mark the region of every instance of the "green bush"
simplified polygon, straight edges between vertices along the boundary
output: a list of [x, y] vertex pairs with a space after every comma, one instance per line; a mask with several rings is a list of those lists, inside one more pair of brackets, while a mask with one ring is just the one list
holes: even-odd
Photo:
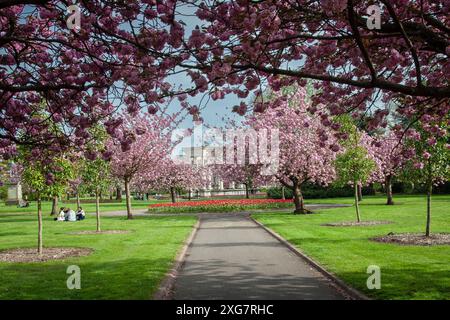
[[0, 200], [5, 201], [7, 198], [7, 186], [4, 185], [0, 187]]
[[[317, 185], [311, 184], [305, 184], [302, 189], [302, 193], [305, 199], [333, 198], [340, 197], [352, 197], [354, 194], [353, 188], [351, 186], [339, 187], [332, 185], [325, 187]], [[277, 199], [281, 199], [281, 187], [273, 187], [268, 189], [267, 194], [268, 198]], [[363, 195], [375, 195], [375, 190], [371, 187], [363, 187], [362, 190]], [[293, 196], [292, 190], [285, 188], [285, 195], [286, 199], [292, 198]]]
[[[281, 187], [272, 187], [267, 189], [267, 197], [273, 199], [280, 199], [282, 198], [282, 194]], [[285, 188], [284, 187], [285, 198], [288, 199], [293, 198], [293, 193], [291, 189]]]

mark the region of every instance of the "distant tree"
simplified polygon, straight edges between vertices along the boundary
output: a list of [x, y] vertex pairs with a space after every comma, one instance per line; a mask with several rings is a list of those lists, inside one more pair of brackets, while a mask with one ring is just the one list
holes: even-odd
[[325, 185], [332, 182], [336, 178], [334, 162], [339, 147], [330, 127], [332, 124], [324, 113], [322, 117], [312, 116], [310, 111], [314, 107], [309, 104], [304, 88], [298, 88], [288, 92], [276, 92], [268, 103], [256, 103], [253, 109], [265, 112], [256, 112], [245, 121], [249, 126], [257, 131], [266, 130], [279, 130], [279, 157], [277, 157], [278, 164], [273, 175], [282, 184], [294, 192], [295, 213], [306, 213], [302, 191], [302, 187], [305, 183], [310, 182]]
[[384, 184], [387, 200], [386, 205], [394, 205], [392, 190], [392, 184], [395, 178], [399, 176], [410, 158], [414, 155], [414, 151], [412, 148], [405, 146], [405, 139], [402, 137], [398, 137], [393, 131], [376, 137], [372, 145], [375, 156], [379, 164], [379, 170], [376, 170], [374, 179]]
[[38, 229], [38, 253], [42, 255], [43, 249], [42, 220], [42, 197], [49, 197], [56, 194], [63, 194], [68, 186], [68, 181], [74, 177], [73, 168], [71, 162], [67, 158], [61, 157], [52, 157], [51, 159], [33, 158], [32, 155], [25, 152], [21, 160], [21, 163], [23, 167], [22, 178], [25, 183], [36, 193], [37, 201]]
[[348, 184], [353, 185], [354, 189], [354, 199], [357, 222], [361, 221], [359, 206], [358, 187], [360, 185], [364, 185], [369, 179], [371, 175], [376, 168], [376, 163], [374, 159], [371, 155], [368, 150], [370, 143], [367, 143], [368, 136], [357, 128], [349, 117], [344, 117], [339, 118], [341, 138], [340, 143], [345, 151], [337, 156], [335, 163], [337, 175], [337, 184], [343, 185]]
[[435, 117], [432, 119], [426, 119], [425, 123], [418, 123], [415, 129], [411, 129], [408, 133], [408, 138], [409, 144], [415, 148], [416, 155], [409, 163], [404, 173], [404, 179], [410, 181], [416, 182], [425, 186], [427, 195], [427, 215], [425, 233], [426, 236], [430, 236], [431, 230], [431, 201], [433, 186], [444, 182], [450, 180], [450, 136], [449, 132], [450, 118], [448, 116], [443, 118], [439, 117]]
[[100, 195], [102, 191], [108, 191], [111, 182], [110, 173], [110, 167], [109, 162], [104, 160], [105, 159], [97, 158], [93, 160], [88, 160], [84, 161], [84, 165], [82, 171], [83, 188], [86, 192], [95, 194], [96, 204], [96, 231], [99, 232], [101, 231], [100, 220]]
[[205, 169], [194, 165], [182, 163], [177, 163], [167, 158], [162, 164], [161, 162], [159, 176], [147, 177], [146, 184], [155, 189], [164, 189], [170, 191], [172, 204], [176, 202], [176, 191], [181, 189], [185, 190], [201, 188], [205, 183], [206, 179], [206, 174], [203, 170]]
[[106, 156], [110, 158], [111, 162], [111, 170], [112, 176], [123, 181], [125, 187], [127, 215], [128, 219], [132, 219], [131, 202], [131, 188], [138, 176], [140, 180], [154, 181], [164, 167], [164, 160], [170, 152], [172, 147], [170, 126], [173, 121], [169, 118], [145, 115], [140, 115], [133, 118], [125, 116], [124, 122], [118, 129], [116, 135], [120, 137], [119, 141], [110, 139], [107, 143], [108, 153]]

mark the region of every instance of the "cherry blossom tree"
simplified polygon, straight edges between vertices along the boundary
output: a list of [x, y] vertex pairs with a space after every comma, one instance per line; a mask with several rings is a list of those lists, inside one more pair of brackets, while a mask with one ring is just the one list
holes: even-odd
[[393, 179], [399, 175], [400, 175], [402, 170], [407, 163], [414, 155], [414, 150], [411, 148], [407, 148], [405, 144], [405, 139], [398, 137], [393, 131], [386, 134], [375, 138], [373, 145], [375, 156], [379, 161], [379, 169], [375, 174], [379, 177], [374, 180], [378, 180], [384, 184], [387, 198], [387, 205], [392, 205], [394, 204], [392, 192], [392, 187]]
[[[14, 145], [31, 145], [37, 154], [49, 148], [60, 153], [73, 147], [83, 150], [83, 146], [93, 138], [86, 129], [103, 122], [111, 135], [122, 121], [116, 115], [119, 106], [124, 105], [130, 114], [135, 114], [140, 108], [145, 108], [151, 113], [157, 112], [159, 103], [166, 97], [177, 95], [184, 101], [187, 93], [196, 89], [173, 88], [166, 78], [180, 71], [174, 69], [179, 61], [183, 61], [188, 50], [180, 50], [184, 26], [175, 20], [172, 10], [175, 2], [156, 3], [156, 1], [82, 1], [78, 3], [81, 13], [81, 24], [79, 28], [69, 30], [67, 8], [72, 1], [0, 1], [0, 104], [1, 108], [0, 119], [0, 147], [6, 156], [14, 156]], [[55, 131], [47, 122], [36, 120], [36, 114], [49, 119], [62, 130]]]
[[[313, 97], [315, 105], [321, 104], [332, 114], [353, 113], [357, 116], [367, 113], [371, 114], [370, 126], [385, 125], [386, 110], [378, 108], [377, 101], [402, 101], [401, 112], [414, 121], [419, 114], [444, 115], [449, 111], [450, 88], [448, 84], [449, 62], [449, 4], [447, 0], [380, 0], [381, 22], [379, 26], [367, 11], [372, 1], [289, 0], [283, 1], [194, 1], [188, 0], [78, 1], [82, 19], [79, 29], [70, 30], [67, 25], [69, 1], [41, 0], [2, 0], [0, 4], [0, 127], [0, 147], [10, 157], [15, 150], [9, 146], [24, 144], [34, 146], [36, 154], [50, 147], [59, 153], [70, 146], [81, 147], [92, 138], [85, 129], [102, 121], [111, 133], [120, 123], [115, 111], [122, 103], [132, 115], [143, 107], [154, 113], [163, 98], [177, 96], [185, 108], [195, 116], [200, 106], [190, 106], [186, 99], [188, 95], [209, 94], [214, 99], [221, 99], [231, 92], [244, 99], [252, 92], [258, 93], [267, 82], [275, 90], [285, 85], [310, 79], [318, 90]], [[181, 87], [172, 85], [168, 80], [170, 75], [184, 73], [192, 79], [192, 85]], [[64, 130], [57, 134], [50, 126], [35, 119], [36, 114], [44, 115]], [[197, 17], [199, 24], [192, 31], [183, 19], [193, 13]], [[242, 102], [235, 111], [244, 112], [247, 106]]]
[[151, 181], [147, 179], [148, 185], [156, 189], [165, 189], [170, 191], [172, 204], [176, 202], [176, 191], [180, 189], [187, 189], [189, 190], [202, 188], [206, 181], [206, 168], [199, 167], [191, 164], [179, 163], [168, 158], [159, 166], [159, 173], [157, 178]]
[[214, 172], [225, 184], [229, 185], [232, 183], [236, 183], [244, 185], [245, 189], [245, 196], [247, 199], [250, 198], [250, 191], [256, 187], [264, 185], [272, 181], [273, 177], [268, 175], [264, 175], [260, 172], [263, 167], [263, 164], [256, 164], [244, 163], [242, 164], [228, 164], [218, 165], [214, 166]]
[[408, 143], [415, 148], [416, 155], [410, 161], [406, 171], [406, 175], [407, 179], [420, 183], [426, 187], [427, 199], [427, 213], [425, 233], [427, 237], [431, 235], [431, 202], [433, 187], [450, 179], [450, 145], [449, 141], [450, 137], [449, 133], [450, 123], [450, 119], [448, 115], [444, 118], [435, 117], [431, 119], [424, 119], [425, 124], [418, 124], [416, 128], [410, 129], [408, 136]]
[[108, 150], [104, 155], [106, 158], [111, 160], [111, 174], [124, 182], [126, 194], [126, 203], [128, 219], [132, 219], [130, 188], [135, 181], [137, 176], [148, 181], [152, 181], [159, 177], [161, 168], [164, 167], [165, 160], [172, 147], [171, 140], [171, 131], [167, 129], [171, 126], [171, 119], [154, 115], [138, 115], [135, 117], [126, 117], [122, 125], [115, 130], [119, 131], [115, 133], [119, 138], [119, 140], [110, 140], [107, 144]]
[[292, 190], [294, 194], [295, 213], [306, 213], [301, 189], [303, 184], [309, 182], [326, 185], [334, 180], [336, 175], [334, 167], [334, 162], [336, 155], [340, 148], [331, 128], [332, 124], [325, 113], [322, 117], [312, 116], [309, 110], [313, 107], [306, 102], [305, 89], [298, 88], [287, 94], [275, 93], [272, 102], [264, 113], [255, 113], [249, 117], [247, 123], [256, 130], [279, 129], [279, 161], [277, 169], [274, 175], [284, 186]]

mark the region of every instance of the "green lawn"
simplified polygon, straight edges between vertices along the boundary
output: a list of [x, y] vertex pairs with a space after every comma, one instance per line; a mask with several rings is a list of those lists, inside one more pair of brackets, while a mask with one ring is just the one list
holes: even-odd
[[[329, 222], [350, 221], [356, 218], [353, 207], [322, 210], [312, 215], [298, 215], [277, 213], [269, 214], [253, 214], [255, 218], [272, 229], [348, 283], [372, 297], [382, 299], [450, 299], [450, 245], [426, 247], [385, 244], [369, 241], [370, 238], [392, 232], [398, 233], [407, 232], [423, 232], [425, 228], [426, 197], [412, 196], [396, 196], [396, 206], [386, 206], [384, 197], [366, 197], [361, 204], [362, 220], [391, 220], [395, 224], [361, 227], [325, 227], [320, 225]], [[432, 232], [450, 232], [450, 196], [433, 196]], [[369, 265], [378, 265], [381, 269], [381, 290], [368, 290], [366, 286], [367, 276], [366, 272]], [[311, 200], [310, 203], [350, 203], [351, 199], [337, 199]]]
[[[89, 217], [81, 222], [53, 222], [46, 214], [44, 222], [44, 246], [77, 247], [89, 247], [95, 251], [89, 256], [42, 263], [0, 263], [0, 299], [150, 299], [170, 267], [181, 245], [191, 231], [196, 218], [187, 216], [179, 217], [137, 217], [133, 220], [126, 220], [121, 217], [103, 217], [102, 222], [102, 230], [134, 230], [128, 234], [70, 235], [66, 233], [83, 230], [95, 230], [95, 218]], [[0, 249], [36, 246], [37, 223], [34, 214], [0, 214]], [[66, 270], [69, 265], [78, 265], [81, 269], [81, 290], [68, 290], [66, 286], [67, 275]]]
[[[29, 207], [25, 208], [19, 208], [13, 205], [7, 205], [6, 206], [4, 202], [0, 202], [0, 214], [5, 213], [33, 213], [37, 212], [37, 207], [36, 202], [31, 201]], [[111, 211], [117, 211], [126, 210], [126, 204], [124, 199], [121, 203], [100, 203], [100, 210], [104, 212]], [[132, 209], [142, 209], [146, 208], [151, 204], [156, 203], [167, 202], [167, 200], [150, 200], [146, 201], [134, 200], [132, 203]], [[95, 203], [84, 203], [81, 200], [81, 205], [86, 212], [95, 212]], [[51, 210], [52, 203], [49, 201], [43, 201], [43, 210], [44, 216], [46, 213], [50, 214]], [[68, 207], [76, 210], [76, 203], [68, 203], [60, 202], [57, 207]]]

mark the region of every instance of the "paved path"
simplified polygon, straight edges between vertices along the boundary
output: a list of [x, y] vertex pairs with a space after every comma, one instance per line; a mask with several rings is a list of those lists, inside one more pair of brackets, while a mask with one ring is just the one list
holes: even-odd
[[335, 290], [323, 276], [307, 264], [264, 230], [244, 215], [224, 215], [202, 216], [200, 227], [188, 252], [184, 266], [177, 279], [174, 290], [174, 299], [267, 299], [271, 300], [280, 299], [343, 299], [342, 295]]

